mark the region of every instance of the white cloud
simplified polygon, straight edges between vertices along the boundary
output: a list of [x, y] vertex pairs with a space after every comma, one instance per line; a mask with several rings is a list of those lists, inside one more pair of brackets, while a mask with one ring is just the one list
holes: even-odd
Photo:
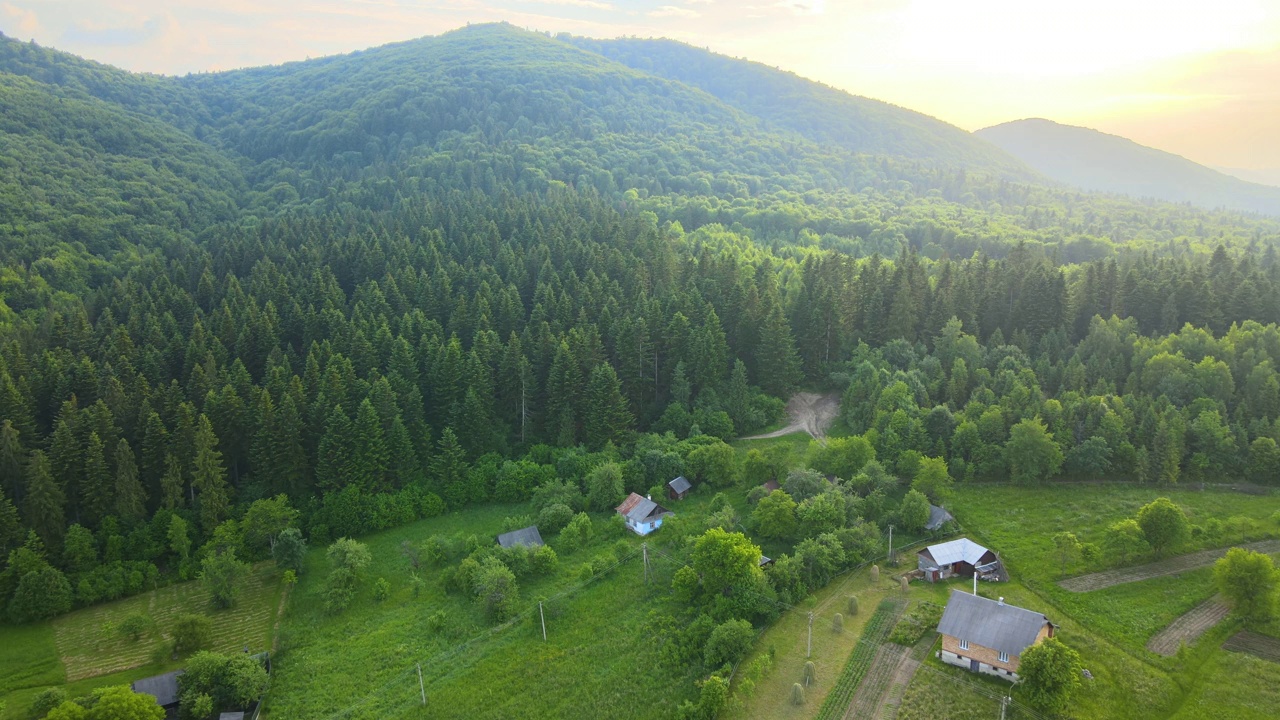
[[602, 10], [613, 10], [613, 5], [603, 2], [599, 2], [595, 0], [522, 0], [522, 2], [531, 3], [577, 7]]
[[815, 15], [822, 14], [825, 9], [825, 0], [782, 0], [774, 5], [777, 7], [787, 9], [798, 15]]
[[688, 8], [684, 8], [671, 5], [663, 5], [648, 13], [649, 16], [657, 18], [668, 17], [697, 18], [701, 16], [698, 12]]
[[1, 3], [0, 8], [0, 14], [5, 20], [5, 25], [11, 28], [10, 32], [16, 31], [26, 39], [34, 36], [40, 33], [42, 29], [39, 19], [35, 11], [30, 9], [19, 7], [9, 3]]

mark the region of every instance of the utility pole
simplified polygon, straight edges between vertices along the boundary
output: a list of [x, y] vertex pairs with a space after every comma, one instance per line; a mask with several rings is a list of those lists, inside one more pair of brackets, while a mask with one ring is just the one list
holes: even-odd
[[978, 575], [975, 569], [973, 576], [973, 595], [976, 596], [978, 595], [977, 587], [978, 585]]
[[808, 639], [806, 656], [807, 660], [811, 655], [812, 635], [813, 613], [811, 610], [808, 614]]
[[423, 706], [426, 706], [425, 685], [424, 687], [422, 672], [420, 663], [417, 663], [417, 672], [419, 677], [421, 697]]
[[894, 526], [891, 523], [889, 526], [889, 538], [888, 559], [888, 563], [892, 565], [893, 559], [893, 550], [892, 535]]
[[647, 541], [642, 543], [644, 574], [645, 582], [648, 583], [650, 578], [649, 575], [649, 563], [647, 553]]
[[539, 603], [539, 608], [542, 631], [544, 642], [547, 640], [545, 625], [545, 617], [543, 609], [543, 604], [541, 600]]
[[1006, 707], [1009, 701], [1010, 701], [1010, 697], [1006, 695], [1001, 697], [1001, 707], [1000, 720], [1005, 720], [1005, 713]]

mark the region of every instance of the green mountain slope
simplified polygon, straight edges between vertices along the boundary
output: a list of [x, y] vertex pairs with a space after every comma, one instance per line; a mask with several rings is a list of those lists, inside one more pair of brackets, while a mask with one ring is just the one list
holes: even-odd
[[854, 95], [756, 62], [732, 58], [667, 39], [635, 39], [597, 40], [572, 36], [568, 41], [636, 69], [700, 88], [733, 107], [822, 144], [842, 147], [860, 153], [900, 156], [995, 171], [1024, 179], [1034, 176], [1019, 161], [968, 132], [931, 117], [881, 101]]
[[1025, 119], [978, 130], [976, 134], [1020, 158], [1033, 168], [1058, 181], [1090, 190], [1120, 193], [1175, 202], [1187, 202], [1206, 208], [1226, 208], [1280, 216], [1280, 189], [1243, 181], [1173, 154], [1140, 145], [1127, 139], [1085, 128], [1065, 125], [1042, 119]]

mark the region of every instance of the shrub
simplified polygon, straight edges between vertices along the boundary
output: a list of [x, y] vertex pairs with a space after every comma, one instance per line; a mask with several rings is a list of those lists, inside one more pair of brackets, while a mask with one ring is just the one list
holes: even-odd
[[558, 565], [558, 557], [554, 550], [549, 546], [543, 545], [532, 551], [530, 555], [530, 569], [533, 574], [538, 575], [546, 575], [552, 573]]
[[175, 655], [191, 653], [209, 647], [212, 643], [212, 623], [209, 617], [196, 614], [185, 614], [179, 616], [175, 621], [170, 633], [173, 643], [173, 651]]
[[945, 608], [935, 603], [926, 601], [920, 603], [899, 621], [890, 634], [889, 640], [897, 644], [909, 646], [915, 644], [928, 633], [935, 630]]
[[37, 718], [43, 717], [50, 711], [60, 705], [68, 699], [66, 692], [60, 688], [49, 688], [37, 694], [30, 707], [30, 715]]
[[755, 633], [751, 623], [745, 620], [730, 620], [714, 628], [704, 647], [704, 661], [707, 667], [717, 667], [726, 663], [735, 664], [750, 647], [754, 639]]
[[549, 534], [558, 532], [568, 525], [575, 515], [571, 507], [563, 503], [554, 503], [544, 508], [539, 512], [537, 524], [541, 532]]
[[139, 641], [144, 634], [152, 627], [153, 623], [152, 619], [147, 615], [139, 613], [135, 613], [125, 618], [117, 625], [116, 629], [118, 633], [134, 642]]
[[233, 606], [239, 593], [241, 583], [250, 570], [248, 564], [237, 559], [234, 547], [224, 551], [211, 554], [202, 561], [200, 577], [210, 593], [211, 600], [215, 607], [225, 608]]
[[390, 595], [391, 590], [390, 583], [384, 578], [378, 578], [375, 582], [373, 588], [373, 596], [375, 601], [382, 602], [386, 600]]
[[446, 613], [442, 610], [438, 610], [426, 618], [426, 626], [429, 631], [436, 633], [440, 632], [445, 626], [447, 618]]
[[495, 621], [502, 622], [516, 614], [519, 603], [519, 590], [514, 574], [496, 558], [490, 557], [482, 562], [473, 582], [473, 593], [482, 603], [487, 614]]
[[51, 618], [66, 612], [71, 608], [72, 596], [70, 585], [62, 571], [47, 565], [22, 575], [10, 604], [10, 611], [16, 620], [24, 622]]

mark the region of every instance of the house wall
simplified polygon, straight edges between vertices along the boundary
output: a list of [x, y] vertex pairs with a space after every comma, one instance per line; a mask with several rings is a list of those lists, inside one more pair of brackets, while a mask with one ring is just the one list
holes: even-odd
[[[999, 657], [999, 651], [970, 642], [968, 649], [962, 650], [959, 645], [959, 638], [943, 634], [942, 651], [941, 659], [948, 662], [947, 654], [965, 659], [963, 667], [969, 667], [969, 660], [974, 659], [994, 670], [986, 673], [1002, 677], [1016, 676], [1016, 672], [1020, 663], [1020, 655], [1009, 655], [1009, 662], [1000, 662]], [[961, 664], [955, 662], [949, 664]]]

